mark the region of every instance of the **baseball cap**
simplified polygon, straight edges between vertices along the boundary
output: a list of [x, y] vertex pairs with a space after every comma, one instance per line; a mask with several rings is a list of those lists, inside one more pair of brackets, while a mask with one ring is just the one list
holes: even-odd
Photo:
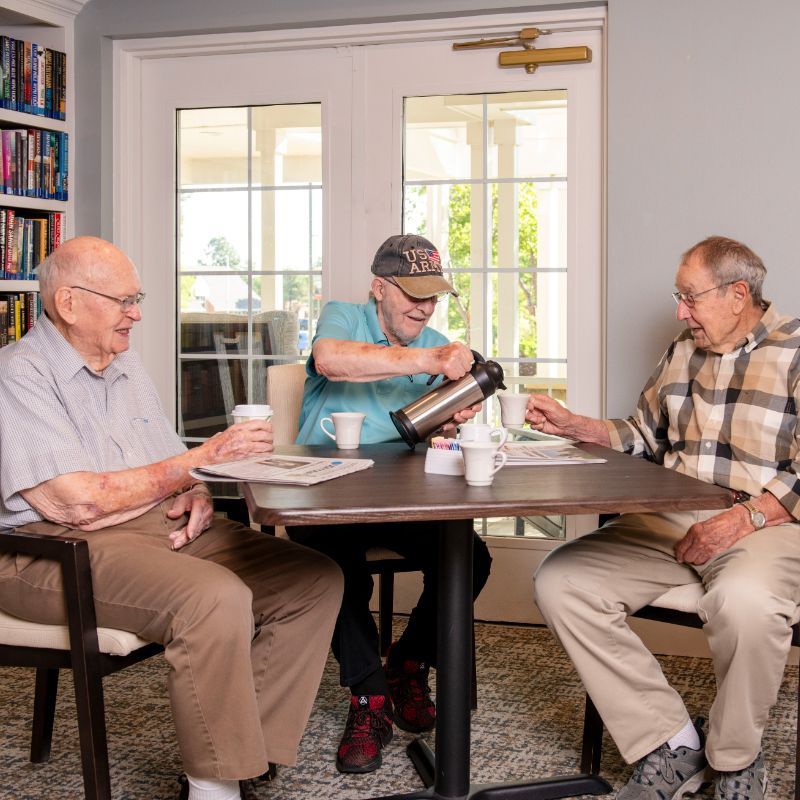
[[443, 277], [440, 255], [435, 246], [424, 237], [411, 234], [391, 236], [377, 249], [371, 268], [372, 273], [381, 277], [392, 277], [398, 286], [411, 297], [418, 299], [426, 299], [442, 293], [458, 294], [452, 285]]

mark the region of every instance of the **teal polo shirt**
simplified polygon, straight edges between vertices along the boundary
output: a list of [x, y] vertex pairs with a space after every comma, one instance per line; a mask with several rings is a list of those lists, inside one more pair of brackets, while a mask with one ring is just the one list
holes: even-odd
[[[389, 412], [398, 410], [427, 392], [441, 381], [441, 376], [428, 387], [429, 374], [425, 373], [409, 376], [400, 376], [369, 382], [331, 381], [317, 373], [312, 354], [306, 364], [307, 375], [296, 443], [310, 445], [333, 444], [320, 428], [320, 420], [334, 412], [358, 411], [366, 414], [361, 434], [361, 443], [368, 444], [402, 440], [389, 416]], [[326, 338], [390, 346], [378, 320], [375, 299], [371, 298], [366, 304], [354, 304], [336, 301], [329, 302], [323, 308], [313, 341]], [[447, 344], [448, 340], [441, 333], [426, 327], [408, 347], [434, 347]]]

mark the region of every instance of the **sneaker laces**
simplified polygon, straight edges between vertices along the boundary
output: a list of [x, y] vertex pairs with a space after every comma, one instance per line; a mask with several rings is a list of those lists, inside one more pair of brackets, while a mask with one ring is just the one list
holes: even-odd
[[719, 779], [719, 790], [720, 796], [727, 800], [750, 800], [757, 781], [755, 762], [748, 767], [740, 771], [732, 772], [721, 772]]
[[678, 756], [670, 750], [667, 744], [663, 744], [636, 763], [631, 779], [635, 783], [647, 786], [652, 786], [658, 776], [662, 776], [668, 783], [672, 783], [676, 776], [671, 761]]
[[365, 706], [351, 711], [346, 722], [344, 738], [357, 739], [368, 739], [370, 736], [370, 729], [377, 731], [380, 734], [382, 726], [378, 713]]
[[397, 674], [399, 679], [395, 685], [395, 691], [399, 696], [403, 704], [409, 700], [413, 703], [422, 703], [430, 693], [430, 687], [427, 681], [427, 670], [418, 669], [414, 672], [404, 671], [402, 667], [397, 670]]

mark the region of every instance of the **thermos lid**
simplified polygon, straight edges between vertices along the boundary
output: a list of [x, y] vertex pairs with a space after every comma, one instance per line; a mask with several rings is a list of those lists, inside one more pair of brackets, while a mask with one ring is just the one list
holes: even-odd
[[494, 394], [499, 389], [507, 389], [503, 382], [504, 378], [504, 373], [501, 365], [492, 360], [486, 361], [475, 359], [471, 372], [482, 392], [485, 399]]

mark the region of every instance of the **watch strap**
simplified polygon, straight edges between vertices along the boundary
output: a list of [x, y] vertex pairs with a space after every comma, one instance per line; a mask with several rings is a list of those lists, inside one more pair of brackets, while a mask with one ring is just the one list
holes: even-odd
[[756, 530], [762, 529], [766, 524], [766, 515], [761, 511], [749, 500], [744, 500], [741, 504], [749, 511], [751, 523]]

